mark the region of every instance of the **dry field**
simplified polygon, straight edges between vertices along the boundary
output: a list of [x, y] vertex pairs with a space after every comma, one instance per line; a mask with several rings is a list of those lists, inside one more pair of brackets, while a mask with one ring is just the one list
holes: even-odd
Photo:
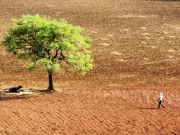
[[[34, 14], [47, 15], [58, 20], [62, 18], [67, 20], [74, 25], [78, 25], [85, 29], [85, 35], [93, 39], [92, 49], [95, 67], [94, 70], [88, 73], [84, 77], [74, 74], [65, 73], [61, 74], [54, 74], [54, 86], [57, 91], [47, 93], [42, 91], [47, 88], [47, 73], [39, 70], [30, 73], [25, 70], [24, 66], [26, 62], [15, 58], [7, 53], [3, 47], [0, 48], [0, 90], [7, 89], [12, 86], [22, 85], [25, 90], [39, 90], [31, 96], [24, 95], [18, 96], [1, 95], [0, 102], [0, 134], [3, 135], [180, 135], [180, 42], [180, 1], [176, 0], [77, 0], [0, 0], [0, 40], [2, 40], [3, 35], [12, 24], [10, 18], [19, 18], [24, 14]], [[157, 109], [157, 100], [159, 92], [163, 92], [165, 99], [165, 109]]]

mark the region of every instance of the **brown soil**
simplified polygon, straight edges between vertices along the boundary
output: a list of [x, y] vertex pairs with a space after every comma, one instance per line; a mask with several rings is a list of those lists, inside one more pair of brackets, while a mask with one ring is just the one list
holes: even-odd
[[[15, 58], [7, 53], [2, 46], [0, 50], [0, 90], [7, 89], [12, 86], [23, 85], [24, 90], [30, 90], [41, 89], [32, 95], [15, 95], [11, 96], [7, 93], [1, 96], [0, 103], [0, 135], [87, 135], [139, 135], [143, 134], [154, 135], [180, 135], [180, 88], [179, 84], [180, 80], [180, 15], [180, 2], [177, 1], [153, 0], [73, 0], [69, 1], [65, 0], [16, 0], [0, 1], [0, 39], [2, 39], [3, 35], [12, 25], [11, 18], [19, 18], [24, 14], [34, 14], [47, 15], [58, 20], [62, 18], [67, 20], [74, 25], [78, 25], [84, 28], [85, 34], [93, 39], [92, 49], [95, 68], [84, 77], [74, 74], [67, 73], [59, 74], [55, 73], [53, 77], [54, 81], [55, 92], [47, 92], [42, 90], [47, 88], [47, 73], [39, 70], [30, 73], [25, 70], [24, 66], [26, 62]], [[166, 108], [157, 109], [157, 100], [160, 91], [164, 93]]]

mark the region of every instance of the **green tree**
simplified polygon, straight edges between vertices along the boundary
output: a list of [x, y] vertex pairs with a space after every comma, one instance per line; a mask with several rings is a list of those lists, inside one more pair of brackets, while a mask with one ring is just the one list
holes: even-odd
[[49, 83], [48, 90], [54, 90], [53, 83], [52, 75], [54, 71], [60, 71], [64, 69], [68, 69], [71, 71], [76, 71], [84, 75], [88, 71], [93, 70], [93, 60], [91, 57], [90, 44], [91, 46], [91, 39], [83, 36], [82, 37], [83, 31], [81, 27], [74, 26], [70, 24], [64, 20], [56, 21], [58, 20], [53, 20], [48, 17], [42, 17], [38, 15], [24, 15], [19, 19], [13, 19], [13, 27], [8, 30], [4, 37], [2, 41], [2, 45], [6, 47], [7, 51], [13, 53], [17, 58], [21, 58], [27, 60], [30, 64], [26, 67], [30, 70], [36, 69], [38, 67], [47, 70]]

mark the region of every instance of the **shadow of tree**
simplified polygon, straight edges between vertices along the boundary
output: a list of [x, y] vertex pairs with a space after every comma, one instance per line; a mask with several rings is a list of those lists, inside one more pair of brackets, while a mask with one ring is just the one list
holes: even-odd
[[6, 89], [2, 90], [0, 92], [0, 101], [13, 100], [28, 99], [31, 97], [35, 96], [36, 93], [36, 95], [39, 94], [37, 95], [47, 94], [51, 94], [55, 92], [54, 90], [52, 91], [47, 90], [35, 89], [30, 89], [27, 91], [32, 92], [34, 93], [30, 94], [22, 94], [24, 93], [20, 94], [19, 93], [19, 92], [16, 93], [10, 92]]

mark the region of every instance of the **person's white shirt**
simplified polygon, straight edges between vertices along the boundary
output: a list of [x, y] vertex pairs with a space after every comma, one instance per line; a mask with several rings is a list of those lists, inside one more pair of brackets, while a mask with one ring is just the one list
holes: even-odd
[[162, 101], [163, 99], [163, 94], [161, 93], [160, 92], [159, 101]]

